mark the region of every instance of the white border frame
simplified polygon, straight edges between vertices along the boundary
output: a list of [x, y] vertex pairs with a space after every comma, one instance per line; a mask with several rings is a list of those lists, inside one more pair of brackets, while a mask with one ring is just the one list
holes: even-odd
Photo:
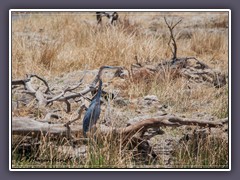
[[[231, 171], [231, 101], [230, 103], [231, 97], [231, 10], [229, 9], [10, 9], [9, 12], [9, 171]], [[11, 42], [12, 38], [11, 33], [12, 13], [13, 11], [22, 12], [22, 11], [29, 12], [41, 11], [43, 12], [47, 11], [56, 12], [60, 11], [63, 12], [70, 12], [75, 11], [84, 12], [107, 11], [115, 11], [124, 12], [122, 11], [131, 12], [145, 12], [149, 11], [150, 12], [160, 12], [158, 11], [167, 12], [171, 11], [174, 12], [197, 12], [195, 11], [204, 12], [228, 12], [229, 16], [229, 24], [228, 31], [229, 39], [228, 62], [229, 68], [228, 66], [229, 84], [229, 95], [228, 99], [229, 107], [229, 140], [228, 138], [229, 146], [229, 169], [194, 169], [196, 168], [190, 169], [167, 169], [169, 168], [163, 169], [140, 169], [142, 168], [136, 169], [108, 169], [54, 169], [56, 168], [42, 169], [12, 169], [12, 165], [11, 158], [12, 154], [11, 147], [12, 142], [11, 140], [12, 134], [11, 136], [12, 118], [12, 104], [11, 102], [12, 98], [11, 94], [12, 68], [12, 55]]]

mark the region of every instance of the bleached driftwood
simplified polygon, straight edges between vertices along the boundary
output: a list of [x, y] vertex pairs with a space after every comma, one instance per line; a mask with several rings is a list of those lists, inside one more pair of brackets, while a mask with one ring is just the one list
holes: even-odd
[[[82, 83], [83, 77], [84, 79], [85, 73], [76, 86], [75, 87], [68, 87], [64, 89], [63, 89], [61, 93], [57, 94], [52, 93], [46, 80], [45, 80], [37, 75], [33, 74], [28, 74], [26, 78], [27, 79], [17, 80], [12, 80], [12, 86], [14, 86], [23, 85], [25, 89], [24, 93], [27, 93], [31, 95], [37, 99], [38, 103], [38, 105], [44, 107], [49, 104], [54, 102], [55, 101], [65, 102], [67, 106], [67, 112], [71, 112], [71, 105], [69, 102], [70, 99], [75, 99], [81, 97], [85, 98], [83, 97], [88, 93], [94, 91], [97, 87], [96, 85], [102, 73], [102, 71], [108, 66], [101, 66], [97, 75], [91, 84], [87, 87], [79, 92], [71, 92], [74, 90], [78, 88]], [[35, 89], [32, 84], [31, 81], [34, 77], [38, 78], [40, 80], [45, 84], [46, 88], [47, 89], [43, 92], [39, 89]], [[120, 70], [124, 69], [122, 67], [116, 66], [115, 67], [116, 69]], [[70, 93], [66, 95], [67, 91], [68, 92]]]
[[[214, 128], [221, 127], [228, 122], [228, 119], [224, 119], [215, 121], [199, 120], [189, 119], [185, 119], [177, 117], [169, 116], [161, 116], [153, 118], [149, 119], [146, 119], [126, 127], [118, 128], [112, 127], [108, 127], [104, 125], [98, 126], [98, 132], [104, 134], [108, 134], [110, 133], [128, 136], [133, 136], [135, 133], [139, 132], [143, 133], [149, 128], [170, 126], [173, 127], [178, 127], [184, 125], [190, 125], [204, 127]], [[65, 137], [69, 135], [69, 129], [63, 124], [50, 124], [38, 121], [28, 117], [14, 117], [12, 120], [12, 135], [23, 135], [36, 136], [40, 134], [46, 135], [49, 134], [61, 137]], [[82, 135], [82, 126], [78, 125], [69, 125], [71, 135]]]

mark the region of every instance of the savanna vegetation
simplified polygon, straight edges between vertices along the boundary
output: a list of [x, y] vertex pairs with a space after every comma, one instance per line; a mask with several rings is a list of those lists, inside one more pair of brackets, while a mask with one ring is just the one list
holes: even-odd
[[[108, 98], [103, 102], [101, 115], [99, 120], [100, 124], [110, 123], [114, 127], [124, 127], [133, 119], [139, 116], [144, 119], [161, 115], [175, 115], [181, 118], [194, 119], [216, 123], [223, 122], [223, 119], [228, 119], [229, 112], [228, 99], [229, 92], [228, 81], [229, 55], [228, 40], [229, 36], [228, 21], [228, 12], [119, 12], [119, 18], [116, 25], [109, 25], [104, 17], [101, 25], [96, 23], [95, 12], [40, 12], [18, 13], [13, 12], [12, 17], [11, 50], [12, 80], [21, 79], [26, 79], [26, 74], [34, 74], [47, 80], [51, 89], [61, 92], [66, 86], [74, 86], [82, 78], [83, 82], [78, 88], [78, 93], [93, 81], [100, 67], [106, 65], [124, 67], [124, 77], [104, 75], [104, 90], [108, 92], [117, 92], [114, 98]], [[57, 138], [46, 135], [32, 137], [30, 134], [18, 135], [12, 135], [12, 168], [19, 168], [228, 168], [228, 128], [224, 120], [224, 126], [220, 128], [201, 127], [196, 123], [184, 125], [178, 128], [165, 126], [158, 128], [158, 134], [142, 143], [133, 139], [130, 144], [119, 134], [108, 133], [97, 138], [93, 137], [86, 140], [81, 138], [73, 142], [67, 138]], [[49, 111], [58, 113], [61, 117], [57, 119], [51, 119], [51, 123], [65, 123], [76, 117], [81, 101], [71, 101], [71, 111], [67, 113], [65, 104], [61, 102], [54, 102], [51, 106], [39, 107], [36, 98], [31, 96], [23, 90], [16, 92], [14, 87], [12, 91], [12, 116], [17, 118], [26, 117], [38, 120], [44, 119]], [[180, 73], [166, 69], [156, 73], [153, 69], [166, 61], [171, 61], [174, 49], [171, 44], [170, 31], [163, 17], [167, 18], [168, 24], [176, 25], [172, 31], [177, 47], [177, 58], [193, 57], [203, 64], [211, 67], [205, 71], [217, 72], [221, 73], [227, 82], [217, 87], [202, 77], [201, 82], [197, 79], [187, 78]], [[41, 90], [43, 83], [38, 79], [33, 81], [33, 87]], [[150, 147], [150, 152], [141, 153], [144, 145]], [[90, 93], [84, 96], [86, 106], [90, 103], [86, 98], [92, 98]], [[74, 126], [81, 125], [82, 119], [74, 122]], [[134, 72], [132, 68], [138, 68]], [[165, 131], [161, 135], [160, 131]]]

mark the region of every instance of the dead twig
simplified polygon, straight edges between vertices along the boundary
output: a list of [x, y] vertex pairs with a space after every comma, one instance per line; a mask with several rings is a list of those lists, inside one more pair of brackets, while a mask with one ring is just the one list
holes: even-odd
[[86, 110], [87, 109], [85, 105], [83, 105], [77, 110], [78, 112], [78, 116], [74, 119], [70, 121], [69, 121], [63, 125], [66, 127], [70, 125], [74, 122], [80, 119], [81, 117], [81, 115], [84, 109]]
[[[172, 54], [173, 55], [172, 60], [175, 60], [177, 57], [177, 46], [173, 32], [173, 29], [183, 20], [181, 19], [177, 22], [174, 24], [173, 25], [173, 21], [170, 25], [168, 22], [165, 16], [164, 19], [164, 20], [170, 32], [170, 38], [168, 44], [170, 46]], [[172, 40], [172, 44], [173, 48], [171, 48], [170, 43]]]

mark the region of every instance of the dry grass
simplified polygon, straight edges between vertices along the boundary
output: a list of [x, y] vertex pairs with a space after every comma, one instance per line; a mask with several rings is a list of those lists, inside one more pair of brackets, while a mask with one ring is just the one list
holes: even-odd
[[[94, 12], [90, 13], [53, 13], [49, 14], [39, 13], [31, 13], [26, 17], [12, 21], [12, 75], [13, 79], [21, 79], [28, 73], [33, 73], [50, 79], [51, 77], [65, 74], [69, 72], [86, 68], [89, 69], [97, 69], [103, 65], [115, 65], [128, 67], [135, 62], [134, 56], [137, 56], [140, 62], [159, 62], [163, 60], [171, 58], [171, 51], [167, 45], [168, 39], [168, 30], [162, 18], [165, 15], [171, 18], [183, 18], [183, 23], [176, 27], [175, 32], [181, 31], [189, 28], [192, 32], [190, 38], [181, 38], [177, 40], [178, 52], [178, 57], [194, 56], [213, 67], [227, 74], [228, 72], [228, 42], [227, 29], [224, 29], [228, 23], [227, 14], [203, 13], [199, 14], [193, 13], [148, 13], [137, 16], [133, 13], [120, 13], [120, 20], [117, 26], [114, 27], [106, 25], [99, 27], [96, 23]], [[131, 99], [142, 97], [149, 94], [153, 94], [157, 96], [162, 103], [171, 107], [170, 113], [179, 113], [191, 117], [197, 114], [201, 114], [205, 113], [218, 118], [223, 118], [228, 116], [228, 87], [217, 89], [209, 86], [203, 87], [199, 85], [189, 85], [188, 81], [182, 78], [174, 79], [172, 72], [166, 72], [165, 76], [159, 76], [151, 77], [133, 83], [128, 83], [124, 87], [127, 97]], [[112, 143], [116, 141], [111, 138], [105, 139], [100, 143], [92, 140], [86, 162], [78, 160], [67, 160], [64, 162], [57, 161], [65, 155], [60, 154], [44, 140], [37, 154], [49, 160], [46, 164], [33, 161], [43, 167], [56, 167], [60, 164], [69, 167], [85, 167], [101, 168], [114, 167], [135, 167], [133, 160], [134, 155], [123, 147], [119, 147], [119, 143]], [[217, 164], [226, 154], [225, 146], [219, 145], [223, 148], [216, 149], [215, 154], [210, 154], [209, 161], [213, 162], [215, 157], [216, 162], [212, 163], [202, 162], [200, 155], [196, 159], [190, 155], [185, 153], [190, 150], [191, 145], [180, 151], [179, 161], [184, 168], [186, 164], [211, 165]], [[14, 163], [17, 167], [30, 166], [30, 168], [32, 163], [25, 159], [27, 161], [16, 161], [16, 157]], [[201, 145], [203, 153], [210, 153], [211, 145], [207, 146]], [[204, 21], [199, 24], [196, 20], [198, 16], [204, 17]], [[216, 17], [213, 21], [209, 20], [211, 16]], [[24, 111], [25, 115], [29, 111], [25, 109]]]
[[177, 155], [175, 160], [176, 162], [175, 167], [178, 168], [178, 167], [185, 168], [228, 168], [228, 141], [225, 139], [214, 137], [208, 137], [204, 139], [200, 139], [191, 140], [188, 142], [184, 142], [176, 149], [176, 153]]
[[[137, 166], [140, 167], [153, 164], [153, 160], [146, 158], [144, 158], [145, 164], [139, 164], [139, 159], [143, 157], [137, 153], [135, 147], [134, 151], [129, 149], [130, 143], [130, 139], [126, 140], [121, 137], [116, 137], [111, 135], [101, 136], [94, 134], [94, 137], [90, 138], [82, 144], [78, 145], [75, 149], [80, 148], [84, 146], [87, 153], [84, 155], [80, 153], [75, 150], [70, 146], [71, 142], [66, 139], [59, 141], [55, 139], [50, 139], [49, 137], [41, 136], [41, 144], [37, 146], [32, 145], [30, 149], [28, 149], [27, 145], [24, 149], [19, 146], [25, 141], [26, 137], [21, 138], [17, 137], [13, 137], [13, 147], [12, 151], [13, 161], [13, 167], [16, 168], [132, 168]], [[72, 154], [79, 154], [73, 158]], [[124, 140], [128, 143], [123, 143]]]
[[[112, 27], [106, 26], [100, 28], [94, 24], [94, 16], [88, 16], [92, 17], [89, 22], [83, 19], [87, 16], [81, 14], [65, 15], [46, 15], [38, 14], [13, 22], [12, 50], [13, 78], [23, 76], [24, 73], [35, 72], [38, 74], [47, 74], [58, 75], [65, 72], [82, 69], [87, 64], [89, 69], [97, 68], [102, 64], [127, 66], [133, 62], [136, 54], [141, 61], [152, 60], [160, 61], [171, 56], [170, 50], [167, 45], [168, 37], [161, 37], [161, 32], [154, 34], [149, 28], [150, 24], [141, 25], [138, 18], [135, 22], [131, 22], [124, 16], [117, 27]], [[191, 40], [180, 39], [178, 42], [179, 56], [195, 56], [198, 58], [219, 64], [224, 64], [222, 68], [226, 67], [228, 51], [227, 33], [221, 33], [218, 29], [214, 28], [211, 34], [208, 29], [204, 30], [195, 29], [193, 33]], [[168, 33], [166, 28], [163, 21], [159, 21], [157, 28], [164, 27], [162, 30]], [[176, 29], [180, 31], [182, 28]]]

